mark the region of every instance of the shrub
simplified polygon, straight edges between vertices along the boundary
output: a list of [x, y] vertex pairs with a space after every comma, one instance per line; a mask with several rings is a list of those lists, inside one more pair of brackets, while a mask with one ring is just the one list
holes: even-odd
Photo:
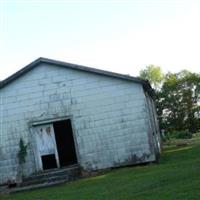
[[180, 131], [175, 131], [171, 134], [175, 137], [173, 138], [180, 139], [188, 139], [192, 138], [192, 133], [187, 130], [184, 130]]

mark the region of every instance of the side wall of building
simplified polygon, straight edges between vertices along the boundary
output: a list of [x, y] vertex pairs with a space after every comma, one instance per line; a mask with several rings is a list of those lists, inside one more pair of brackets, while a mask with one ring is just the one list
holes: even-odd
[[78, 160], [83, 169], [88, 170], [96, 170], [106, 168], [151, 161], [155, 160], [155, 156], [151, 149], [150, 142], [148, 135], [149, 128], [148, 123], [149, 118], [147, 110], [147, 104], [142, 85], [133, 82], [105, 76], [45, 64], [41, 64], [35, 68], [0, 90], [1, 100], [0, 111], [1, 115], [0, 128], [0, 183], [16, 178], [19, 171], [19, 167], [17, 157], [17, 153], [19, 149], [19, 141], [22, 137], [28, 146], [28, 154], [23, 169], [23, 174], [28, 175], [36, 171], [33, 142], [33, 136], [30, 130], [32, 122], [65, 117], [70, 117], [72, 122]]
[[148, 130], [150, 144], [151, 148], [151, 151], [156, 155], [156, 159], [160, 159], [159, 158], [161, 151], [161, 141], [159, 125], [158, 121], [157, 116], [156, 108], [154, 100], [150, 97], [148, 93], [145, 92], [146, 100], [146, 105], [148, 113], [148, 120], [149, 132]]

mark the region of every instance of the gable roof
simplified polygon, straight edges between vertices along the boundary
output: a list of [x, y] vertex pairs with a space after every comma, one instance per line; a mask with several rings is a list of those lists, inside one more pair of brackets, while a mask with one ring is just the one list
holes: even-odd
[[130, 81], [137, 83], [142, 84], [143, 88], [148, 92], [150, 96], [154, 97], [155, 95], [154, 91], [151, 86], [148, 80], [144, 80], [140, 78], [121, 74], [112, 72], [84, 66], [70, 63], [64, 62], [46, 58], [40, 57], [20, 70], [15, 73], [4, 80], [0, 82], [0, 89], [4, 87], [12, 82], [18, 78], [23, 75], [37, 66], [42, 63], [45, 63], [51, 65], [55, 65], [60, 67], [69, 68], [73, 69], [101, 75], [117, 78]]

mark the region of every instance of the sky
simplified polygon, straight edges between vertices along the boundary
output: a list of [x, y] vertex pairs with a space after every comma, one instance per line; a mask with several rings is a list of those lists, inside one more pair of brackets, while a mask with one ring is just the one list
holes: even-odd
[[174, 72], [178, 72], [184, 69], [199, 73], [200, 69], [200, 0], [0, 0], [0, 80], [4, 79], [25, 66], [39, 57], [44, 57], [111, 71], [136, 76], [138, 76], [140, 70], [151, 64], [160, 66], [165, 73], [169, 71]]

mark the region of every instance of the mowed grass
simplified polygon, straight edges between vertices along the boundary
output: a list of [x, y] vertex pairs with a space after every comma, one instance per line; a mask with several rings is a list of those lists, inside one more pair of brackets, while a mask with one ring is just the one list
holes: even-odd
[[200, 200], [200, 144], [194, 143], [184, 147], [167, 147], [162, 154], [161, 159], [159, 164], [154, 164], [143, 166], [131, 167], [112, 170], [111, 172], [95, 177], [84, 179], [74, 182], [54, 187], [19, 193], [9, 195], [4, 197], [0, 197], [1, 200], [145, 200], [149, 199], [156, 200], [189, 200], [193, 199]]

